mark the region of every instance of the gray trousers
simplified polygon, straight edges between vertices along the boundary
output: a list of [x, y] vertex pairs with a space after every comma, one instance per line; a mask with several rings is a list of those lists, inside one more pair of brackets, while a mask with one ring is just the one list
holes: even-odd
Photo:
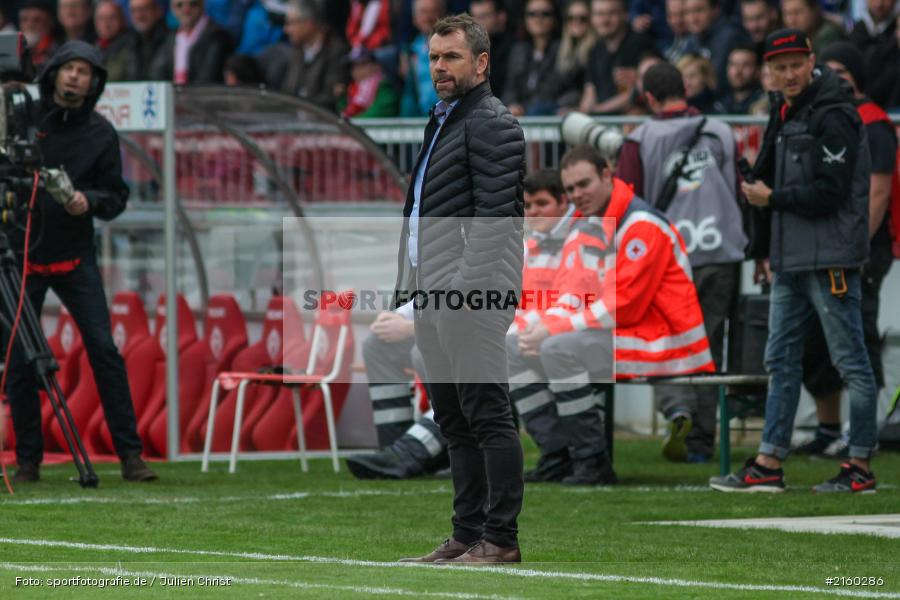
[[[690, 416], [693, 423], [687, 442], [688, 452], [710, 456], [714, 453], [717, 418], [718, 390], [717, 386], [668, 386], [660, 385], [654, 387], [658, 408], [670, 421], [680, 415]], [[693, 277], [700, 302], [711, 352], [717, 371], [722, 369], [725, 323], [731, 313], [739, 288], [740, 263], [735, 264], [707, 265], [693, 269]]]
[[372, 333], [364, 341], [362, 350], [367, 373], [374, 420], [378, 436], [379, 446], [383, 449], [388, 447], [413, 425], [413, 412], [410, 375], [405, 371], [413, 367], [414, 339], [391, 343], [384, 342]]
[[425, 372], [424, 363], [413, 339], [395, 343], [385, 343], [373, 334], [364, 340], [363, 353], [370, 383], [369, 387], [373, 405], [373, 412], [380, 448], [398, 444], [415, 459], [423, 463], [440, 455], [446, 450], [447, 443], [434, 419], [433, 410], [429, 410], [414, 423], [410, 379], [406, 369], [412, 369], [423, 378]]
[[510, 396], [524, 426], [544, 455], [567, 449], [575, 461], [606, 453], [606, 442], [594, 382], [611, 382], [613, 377], [612, 332], [600, 330], [587, 330], [548, 337], [541, 345], [538, 356], [525, 356], [519, 352], [517, 335], [507, 335], [507, 351], [509, 359]]

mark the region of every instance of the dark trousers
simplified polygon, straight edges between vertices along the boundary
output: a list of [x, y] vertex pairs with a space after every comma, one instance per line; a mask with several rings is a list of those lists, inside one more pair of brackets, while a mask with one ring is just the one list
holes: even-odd
[[448, 444], [454, 492], [453, 538], [467, 544], [483, 539], [502, 547], [517, 547], [517, 517], [521, 510], [524, 490], [522, 448], [510, 404], [505, 337], [513, 316], [513, 311], [476, 311], [461, 310], [432, 313], [427, 321], [416, 316], [416, 343], [425, 362], [427, 387], [437, 423]]
[[[711, 353], [717, 370], [722, 370], [725, 323], [730, 315], [739, 291], [740, 263], [709, 265], [693, 268], [693, 277], [702, 311]], [[686, 443], [690, 452], [710, 456], [714, 453], [717, 418], [718, 392], [716, 386], [659, 386], [655, 387], [659, 408], [669, 420], [680, 413], [691, 414], [693, 426]]]
[[[100, 273], [95, 259], [91, 257], [83, 260], [75, 270], [65, 274], [49, 276], [29, 275], [27, 283], [27, 295], [35, 310], [35, 314], [39, 315], [48, 289], [52, 289], [70, 312], [81, 333], [116, 451], [120, 457], [141, 453], [142, 447], [136, 428], [136, 420], [123, 358], [113, 342], [110, 319]], [[21, 344], [17, 340], [10, 358], [7, 393], [10, 400], [16, 438], [16, 454], [19, 465], [26, 462], [41, 463], [43, 456], [43, 446], [40, 402], [38, 394], [39, 383], [31, 365], [27, 365]], [[83, 377], [89, 377], [92, 373], [79, 373]]]

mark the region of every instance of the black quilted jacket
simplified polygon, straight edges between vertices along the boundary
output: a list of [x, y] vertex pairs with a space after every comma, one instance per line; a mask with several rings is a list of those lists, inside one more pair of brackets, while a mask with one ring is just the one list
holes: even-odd
[[[421, 290], [430, 293], [457, 290], [466, 295], [473, 291], [497, 290], [503, 294], [520, 292], [523, 261], [523, 181], [525, 169], [525, 145], [523, 132], [517, 121], [500, 101], [492, 95], [489, 83], [485, 82], [467, 93], [452, 111], [441, 129], [427, 166], [421, 199], [418, 244], [418, 273], [412, 268], [407, 255], [408, 219], [413, 207], [415, 174], [437, 127], [437, 121], [432, 117], [426, 129], [423, 148], [414, 170], [404, 209], [405, 222], [399, 250], [397, 291]], [[394, 296], [402, 303], [403, 293]]]

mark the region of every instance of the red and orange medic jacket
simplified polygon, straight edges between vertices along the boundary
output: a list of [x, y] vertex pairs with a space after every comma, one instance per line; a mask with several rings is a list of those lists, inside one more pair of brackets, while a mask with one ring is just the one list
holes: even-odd
[[562, 250], [574, 220], [582, 216], [572, 206], [548, 234], [535, 234], [527, 239], [525, 245], [522, 292], [514, 320], [509, 333], [516, 333], [525, 329], [528, 324], [540, 321], [540, 311], [549, 307], [556, 296], [550, 293], [561, 263]]
[[551, 286], [561, 294], [553, 305], [540, 313], [541, 321], [553, 335], [593, 328], [614, 328], [616, 379], [625, 379], [646, 376], [711, 372], [715, 370], [705, 330], [703, 316], [693, 281], [687, 252], [680, 234], [660, 213], [634, 194], [632, 189], [621, 180], [615, 179], [613, 192], [604, 217], [583, 217], [575, 221], [562, 252], [562, 266]]

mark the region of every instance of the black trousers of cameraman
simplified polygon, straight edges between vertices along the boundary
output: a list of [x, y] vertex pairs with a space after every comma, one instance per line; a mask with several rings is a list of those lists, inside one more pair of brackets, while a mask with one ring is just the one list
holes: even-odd
[[[52, 289], [68, 309], [82, 336], [116, 452], [121, 458], [142, 453], [142, 444], [137, 432], [136, 419], [123, 358], [113, 342], [110, 318], [100, 272], [94, 256], [84, 259], [72, 272], [48, 276], [32, 274], [27, 277], [27, 294], [38, 316], [40, 315], [47, 290]], [[10, 358], [7, 392], [10, 403], [16, 439], [17, 464], [42, 462], [43, 446], [40, 400], [38, 395], [39, 384], [32, 367], [26, 364], [21, 344], [16, 343]], [[83, 378], [91, 373], [80, 373]]]

